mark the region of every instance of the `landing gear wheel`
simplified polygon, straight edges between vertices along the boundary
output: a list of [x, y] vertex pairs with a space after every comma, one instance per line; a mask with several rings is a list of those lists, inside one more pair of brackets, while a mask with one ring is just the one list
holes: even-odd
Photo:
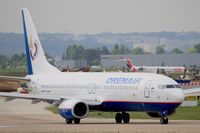
[[161, 118], [160, 120], [160, 124], [168, 124], [168, 118]]
[[72, 119], [66, 119], [66, 123], [68, 124], [72, 124]]
[[163, 124], [168, 124], [168, 118], [164, 118], [165, 123]]
[[117, 122], [118, 124], [122, 122], [122, 114], [121, 113], [117, 113], [115, 117], [116, 124]]
[[160, 124], [164, 124], [164, 119], [162, 117], [160, 120]]
[[130, 119], [130, 115], [127, 113], [122, 113], [122, 118], [124, 122], [125, 123], [129, 123]]
[[81, 119], [78, 118], [74, 119], [74, 123], [77, 124], [81, 123], [80, 122], [80, 120]]

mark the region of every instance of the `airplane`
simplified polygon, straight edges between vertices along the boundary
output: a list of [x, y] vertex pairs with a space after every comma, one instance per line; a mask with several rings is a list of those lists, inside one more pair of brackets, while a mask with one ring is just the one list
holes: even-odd
[[68, 66], [63, 68], [61, 66], [61, 71], [64, 72], [81, 72], [79, 71], [85, 72], [89, 72], [91, 68], [90, 66], [86, 66], [81, 68], [75, 69], [76, 68], [72, 69], [68, 67], [70, 66]]
[[48, 63], [34, 25], [28, 9], [22, 8], [22, 15], [26, 54], [27, 59], [28, 75], [24, 77], [0, 76], [0, 78], [26, 81], [25, 89], [29, 89], [29, 93], [10, 92], [0, 92], [0, 97], [6, 97], [7, 101], [17, 98], [32, 100], [32, 103], [37, 103], [41, 101], [44, 101], [53, 105], [58, 106], [59, 113], [65, 120], [67, 124], [79, 124], [81, 119], [85, 118], [90, 111], [95, 111], [116, 112], [115, 119], [116, 123], [130, 123], [130, 118], [129, 111], [141, 111], [146, 113], [151, 116], [160, 118], [160, 124], [168, 124], [168, 116], [174, 113], [177, 107], [181, 106], [185, 96], [191, 96], [200, 95], [200, 88], [188, 90], [182, 90], [179, 86], [176, 81], [166, 76], [152, 73], [122, 73], [110, 72], [108, 73], [104, 72], [100, 73], [92, 72], [68, 72], [70, 73], [61, 72], [56, 68]]
[[103, 70], [101, 66], [86, 66], [76, 69], [78, 68], [72, 68], [74, 69], [69, 68], [69, 66], [62, 68], [61, 66], [61, 71], [64, 72], [102, 72]]
[[178, 67], [166, 66], [140, 66], [142, 67], [138, 66], [134, 66], [131, 60], [132, 59], [129, 59], [125, 58], [124, 61], [125, 59], [128, 68], [133, 72], [139, 71], [139, 72], [143, 71], [141, 72], [146, 72], [159, 73], [159, 71], [162, 71], [168, 73], [175, 73], [173, 72], [178, 73], [183, 73], [187, 70], [186, 69], [185, 67], [176, 66]]

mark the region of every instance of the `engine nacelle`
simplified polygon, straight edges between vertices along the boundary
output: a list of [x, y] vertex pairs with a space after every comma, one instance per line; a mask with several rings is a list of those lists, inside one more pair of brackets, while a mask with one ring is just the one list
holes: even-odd
[[72, 100], [67, 100], [62, 102], [59, 106], [58, 109], [61, 116], [66, 119], [71, 119], [80, 118], [80, 119], [85, 117], [87, 116], [89, 112], [89, 108], [87, 104], [82, 101], [78, 99], [70, 99]]

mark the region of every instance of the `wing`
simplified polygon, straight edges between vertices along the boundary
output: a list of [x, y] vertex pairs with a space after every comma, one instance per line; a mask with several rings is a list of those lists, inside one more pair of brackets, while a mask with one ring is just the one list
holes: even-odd
[[187, 89], [183, 90], [184, 95], [185, 97], [190, 96], [200, 96], [200, 88], [195, 88], [191, 89]]
[[46, 95], [40, 94], [23, 94], [16, 92], [10, 92], [12, 93], [6, 92], [0, 92], [0, 96], [3, 97], [7, 97], [8, 99], [7, 101], [12, 100], [16, 98], [24, 99], [37, 100], [38, 102], [41, 101], [51, 101], [52, 103], [61, 101], [66, 100], [75, 99], [79, 99], [83, 101], [90, 106], [96, 106], [101, 104], [102, 102], [97, 100], [93, 100], [83, 99], [73, 97], [69, 97], [54, 95], [50, 95], [44, 94]]
[[17, 98], [24, 99], [34, 99], [49, 100], [60, 100], [60, 98], [59, 97], [47, 95], [49, 96], [46, 95], [36, 94], [24, 94], [16, 92], [9, 92], [11, 93], [7, 92], [0, 92], [0, 96], [3, 97]]

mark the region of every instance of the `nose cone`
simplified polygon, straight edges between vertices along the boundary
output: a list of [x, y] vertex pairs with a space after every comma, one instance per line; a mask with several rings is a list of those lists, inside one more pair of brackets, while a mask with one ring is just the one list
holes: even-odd
[[177, 89], [177, 90], [173, 92], [174, 100], [177, 102], [181, 102], [181, 104], [184, 100], [184, 95], [182, 91], [182, 89]]

